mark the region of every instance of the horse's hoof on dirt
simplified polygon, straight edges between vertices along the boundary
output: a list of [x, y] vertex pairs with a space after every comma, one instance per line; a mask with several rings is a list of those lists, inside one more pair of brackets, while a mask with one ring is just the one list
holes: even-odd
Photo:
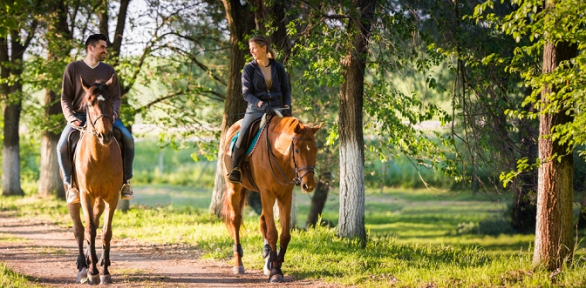
[[82, 270], [78, 272], [77, 276], [76, 283], [83, 283], [87, 282], [87, 270], [86, 268], [82, 268]]
[[100, 284], [102, 285], [107, 284], [111, 284], [112, 282], [111, 275], [100, 275]]
[[91, 285], [96, 285], [100, 284], [100, 276], [99, 274], [95, 275], [88, 274], [88, 284]]
[[233, 269], [233, 274], [236, 275], [241, 274], [245, 274], [244, 266], [234, 266]]
[[283, 275], [277, 274], [272, 276], [271, 276], [269, 280], [270, 283], [279, 283], [284, 282], [284, 278]]

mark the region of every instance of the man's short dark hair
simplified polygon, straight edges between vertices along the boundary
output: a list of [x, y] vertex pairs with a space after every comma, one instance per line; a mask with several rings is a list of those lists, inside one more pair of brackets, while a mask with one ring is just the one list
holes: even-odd
[[92, 45], [92, 47], [95, 47], [99, 41], [99, 40], [103, 40], [107, 42], [108, 42], [108, 38], [103, 34], [93, 34], [88, 37], [85, 43], [85, 50], [87, 54], [87, 49], [88, 45]]

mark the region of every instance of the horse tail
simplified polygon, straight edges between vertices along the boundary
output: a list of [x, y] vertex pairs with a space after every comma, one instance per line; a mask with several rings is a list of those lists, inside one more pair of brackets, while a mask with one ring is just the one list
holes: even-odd
[[243, 209], [246, 204], [247, 194], [248, 196], [248, 190], [241, 186], [240, 191], [234, 191], [234, 194], [238, 193], [240, 194], [240, 198], [238, 206], [234, 208], [239, 210], [235, 211], [231, 209], [232, 205], [230, 205], [232, 200], [228, 193], [227, 186], [225, 183], [221, 188], [223, 193], [222, 200], [222, 209], [221, 214], [225, 224], [230, 232], [231, 236], [233, 236], [234, 230], [230, 228], [232, 227], [232, 222], [237, 214], [238, 216], [239, 214], [241, 225], [244, 224], [242, 220], [242, 213]]

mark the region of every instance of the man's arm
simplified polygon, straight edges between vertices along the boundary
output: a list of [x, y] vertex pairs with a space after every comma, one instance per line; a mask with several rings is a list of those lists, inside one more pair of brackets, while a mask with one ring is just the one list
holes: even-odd
[[73, 101], [75, 93], [75, 83], [73, 78], [75, 73], [70, 63], [66, 68], [63, 76], [62, 85], [61, 104], [64, 116], [67, 121], [77, 126], [81, 125], [81, 121], [74, 116], [73, 105]]

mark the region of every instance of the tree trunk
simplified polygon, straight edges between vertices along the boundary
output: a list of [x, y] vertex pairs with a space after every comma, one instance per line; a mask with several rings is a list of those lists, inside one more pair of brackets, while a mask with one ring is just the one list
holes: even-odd
[[332, 173], [325, 170], [319, 177], [317, 185], [315, 189], [314, 194], [311, 200], [311, 204], [307, 219], [306, 228], [315, 227], [318, 221], [318, 218], [322, 215], [330, 188], [330, 183], [332, 179]]
[[[536, 223], [535, 248], [533, 258], [534, 267], [543, 266], [551, 271], [562, 267], [565, 261], [571, 260], [574, 246], [573, 231], [573, 212], [572, 208], [573, 200], [573, 155], [567, 151], [568, 146], [551, 140], [551, 138], [542, 136], [551, 135], [553, 126], [561, 125], [572, 121], [572, 117], [563, 109], [555, 113], [540, 115], [539, 137], [539, 156], [541, 163], [538, 174], [537, 216]], [[576, 46], [561, 42], [554, 44], [549, 42], [544, 46], [543, 63], [543, 73], [548, 74], [554, 71], [560, 61], [567, 60], [576, 54]], [[545, 85], [542, 94], [542, 101], [548, 102], [547, 95], [557, 88]], [[548, 1], [546, 5], [553, 8], [553, 1]], [[556, 155], [561, 158], [551, 159], [551, 155]]]
[[353, 0], [358, 16], [350, 20], [348, 26], [348, 34], [352, 36], [351, 50], [344, 60], [342, 59], [344, 83], [341, 84], [340, 91], [339, 124], [339, 136], [340, 144], [339, 148], [340, 162], [340, 206], [338, 230], [338, 236], [346, 238], [357, 238], [366, 243], [366, 236], [364, 218], [365, 210], [364, 161], [363, 119], [362, 114], [364, 86], [364, 74], [368, 49], [368, 40], [371, 23], [373, 19], [376, 0]]
[[[245, 64], [245, 56], [248, 52], [248, 49], [240, 49], [239, 44], [247, 45], [245, 37], [251, 33], [255, 26], [254, 17], [254, 13], [249, 4], [242, 5], [240, 0], [222, 0], [225, 8], [230, 34], [230, 56], [229, 79], [221, 129], [220, 143], [224, 142], [227, 130], [230, 126], [240, 119], [246, 108], [246, 103], [242, 96], [241, 71]], [[215, 178], [212, 199], [209, 209], [210, 213], [221, 216], [222, 203], [221, 202], [224, 190], [225, 181], [223, 173], [223, 158], [224, 152], [223, 145], [220, 145], [217, 158]]]
[[[19, 80], [12, 85], [2, 84], [1, 90], [4, 103], [3, 108], [4, 123], [3, 132], [4, 137], [2, 153], [2, 195], [25, 195], [20, 184], [20, 161], [19, 130], [22, 98], [22, 85]], [[17, 80], [22, 72], [22, 63], [24, 52], [26, 48], [20, 42], [20, 34], [16, 31], [12, 31], [10, 39], [11, 48], [9, 53], [8, 46], [8, 41], [4, 38], [0, 39], [0, 64], [10, 62], [10, 67], [1, 66], [1, 78], [4, 79], [14, 75]]]
[[[41, 169], [38, 188], [40, 196], [47, 196], [55, 193], [60, 198], [65, 199], [65, 193], [60, 174], [57, 158], [56, 149], [62, 126], [57, 128], [43, 131], [41, 142], [41, 161], [40, 165]], [[67, 6], [65, 1], [58, 1], [50, 8], [56, 17], [48, 28], [49, 35], [60, 35], [60, 37], [52, 37], [49, 42], [48, 53], [47, 59], [51, 62], [57, 62], [58, 59], [62, 59], [69, 56], [71, 44], [71, 33], [67, 24]], [[46, 118], [49, 119], [62, 114], [60, 102], [60, 96], [55, 88], [47, 88], [45, 92], [45, 106], [44, 113]], [[56, 87], [61, 87], [61, 85], [53, 85]], [[60, 83], [59, 79], [54, 80]]]

